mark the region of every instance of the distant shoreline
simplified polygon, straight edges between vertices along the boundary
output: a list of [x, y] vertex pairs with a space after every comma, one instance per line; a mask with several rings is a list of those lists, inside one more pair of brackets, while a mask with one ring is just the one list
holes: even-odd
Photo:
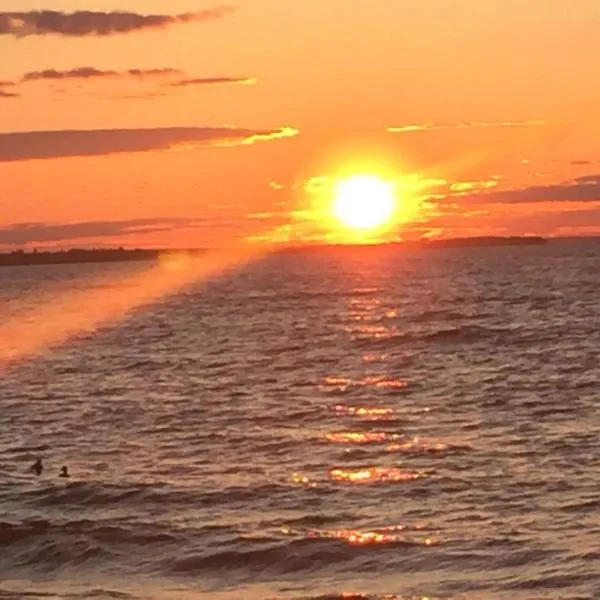
[[[202, 249], [182, 250], [156, 249], [119, 249], [75, 249], [52, 251], [27, 251], [19, 250], [8, 253], [0, 253], [0, 267], [64, 264], [80, 264], [148, 261], [157, 260], [161, 254], [176, 252], [189, 252], [197, 254], [207, 251]], [[426, 249], [449, 248], [468, 248], [510, 246], [521, 246], [542, 245], [548, 243], [548, 239], [538, 236], [486, 236], [486, 237], [452, 238], [438, 240], [397, 242], [371, 245], [366, 247], [381, 246], [404, 246], [410, 248]], [[307, 249], [355, 247], [359, 244], [306, 244], [308, 245], [282, 247], [283, 251], [301, 251]]]
[[71, 249], [58, 251], [16, 251], [8, 253], [0, 253], [0, 266], [28, 266], [62, 264], [78, 264], [114, 262], [131, 262], [156, 260], [163, 251], [159, 250], [135, 249]]

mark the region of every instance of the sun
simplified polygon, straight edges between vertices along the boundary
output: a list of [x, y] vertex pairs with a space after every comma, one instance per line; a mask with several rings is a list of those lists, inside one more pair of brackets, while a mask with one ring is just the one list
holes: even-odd
[[396, 208], [396, 200], [393, 187], [390, 183], [376, 176], [370, 175], [357, 175], [339, 181], [335, 189], [333, 205], [333, 213], [337, 220], [350, 229], [363, 231], [377, 229], [390, 224]]

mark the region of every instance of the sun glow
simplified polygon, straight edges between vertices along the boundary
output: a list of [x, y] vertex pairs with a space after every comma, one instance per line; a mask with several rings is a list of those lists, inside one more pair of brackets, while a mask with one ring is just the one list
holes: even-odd
[[348, 228], [363, 231], [377, 229], [390, 224], [396, 209], [396, 200], [392, 184], [378, 177], [369, 175], [358, 175], [342, 180], [337, 184], [334, 195], [333, 212], [337, 220]]

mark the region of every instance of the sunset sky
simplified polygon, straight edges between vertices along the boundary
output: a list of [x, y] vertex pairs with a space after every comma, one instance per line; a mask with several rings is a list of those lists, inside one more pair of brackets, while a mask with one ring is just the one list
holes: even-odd
[[600, 234], [600, 79], [596, 71], [600, 48], [600, 3], [596, 0], [419, 0], [302, 0], [235, 0], [229, 5], [189, 0], [2, 0], [0, 14], [0, 250], [86, 246], [218, 247], [240, 239], [292, 242], [345, 239], [342, 226], [331, 222], [330, 208], [336, 180], [371, 173], [394, 186], [399, 211], [380, 239], [525, 234], [555, 235]]

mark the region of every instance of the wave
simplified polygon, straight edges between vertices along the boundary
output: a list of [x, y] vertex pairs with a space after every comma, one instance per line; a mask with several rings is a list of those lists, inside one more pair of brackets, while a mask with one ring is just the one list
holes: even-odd
[[353, 338], [360, 347], [373, 345], [387, 347], [393, 347], [401, 345], [414, 345], [426, 343], [465, 344], [484, 343], [504, 343], [510, 341], [518, 341], [522, 333], [518, 328], [508, 327], [499, 327], [476, 325], [462, 325], [462, 326], [446, 328], [430, 331], [397, 333], [393, 330], [388, 331], [385, 335], [375, 336], [357, 331]]
[[133, 526], [110, 524], [85, 519], [52, 524], [49, 520], [39, 519], [20, 523], [0, 522], [0, 545], [5, 547], [35, 538], [65, 536], [77, 537], [86, 536], [88, 540], [100, 543], [115, 544], [125, 543], [137, 545], [160, 544], [177, 541], [177, 536], [166, 532], [160, 526], [146, 523]]
[[[249, 505], [258, 505], [264, 510], [275, 510], [296, 505], [299, 500], [298, 486], [283, 474], [281, 480], [251, 482], [247, 485], [231, 485], [220, 489], [203, 487], [199, 485], [178, 486], [166, 483], [125, 485], [75, 482], [63, 485], [24, 486], [22, 481], [0, 487], [0, 505], [18, 506], [33, 515], [46, 514], [52, 516], [64, 514], [73, 515], [75, 510], [83, 517], [101, 515], [118, 518], [122, 515], [160, 514], [167, 506], [170, 511], [184, 511], [193, 506], [203, 510], [234, 511], [245, 511]], [[335, 492], [324, 480], [310, 497], [325, 498]], [[232, 478], [239, 474], [239, 467], [231, 468]], [[1, 513], [6, 519], [7, 512]]]
[[94, 588], [74, 593], [62, 591], [51, 592], [39, 590], [31, 591], [20, 589], [0, 589], [0, 600], [21, 600], [29, 598], [33, 600], [39, 600], [45, 598], [52, 600], [56, 600], [62, 598], [73, 600], [93, 599], [96, 600], [122, 600], [136, 598], [132, 594], [120, 591], [98, 588]]
[[265, 547], [242, 549], [243, 544], [238, 544], [241, 548], [213, 552], [207, 551], [195, 553], [173, 561], [171, 569], [174, 574], [185, 576], [194, 576], [207, 571], [223, 571], [242, 570], [281, 575], [302, 572], [311, 572], [337, 565], [345, 565], [350, 569], [357, 570], [371, 562], [375, 551], [381, 559], [381, 553], [396, 551], [400, 548], [422, 551], [427, 548], [425, 543], [413, 540], [396, 539], [387, 544], [349, 543], [342, 539], [331, 537], [308, 536], [283, 543], [275, 538], [265, 540]]

